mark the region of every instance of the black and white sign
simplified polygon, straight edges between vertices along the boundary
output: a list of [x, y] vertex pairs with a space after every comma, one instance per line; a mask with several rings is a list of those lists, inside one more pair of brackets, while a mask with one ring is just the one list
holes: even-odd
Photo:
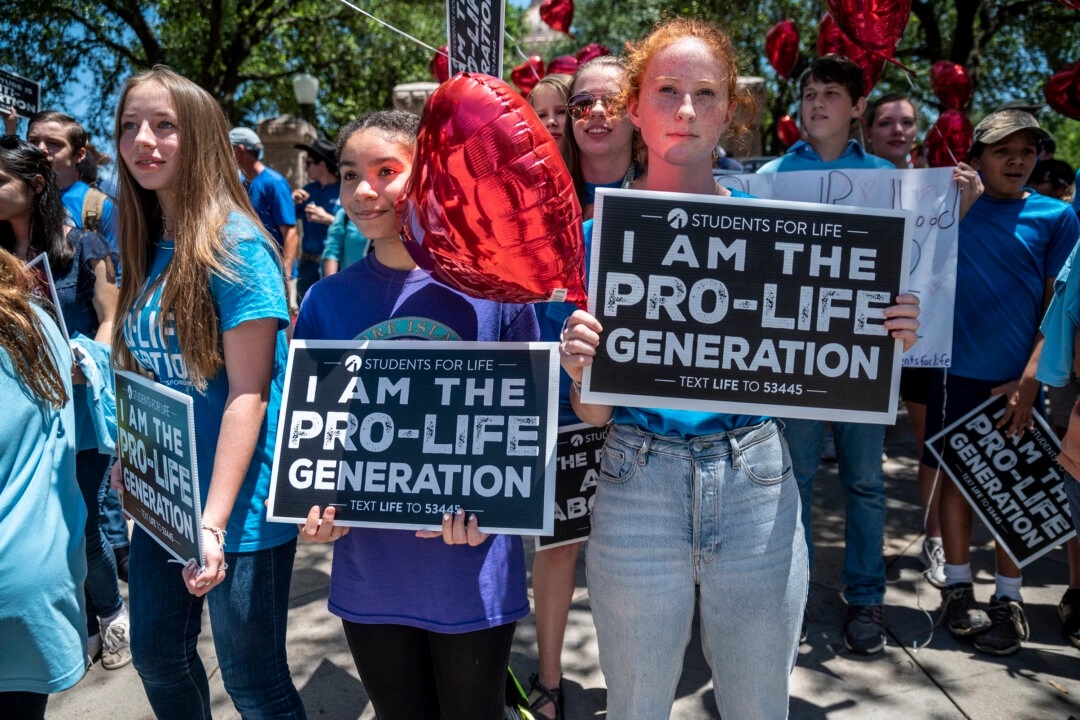
[[500, 0], [447, 0], [447, 13], [449, 64], [450, 77], [460, 72], [481, 73], [501, 78], [503, 63], [503, 41], [505, 22], [504, 3]]
[[477, 515], [483, 531], [515, 534], [552, 534], [557, 426], [558, 346], [552, 343], [294, 340], [291, 345], [269, 501], [269, 520], [303, 523], [311, 507], [335, 506], [337, 525], [425, 529], [441, 529], [442, 515], [460, 508]]
[[193, 405], [190, 397], [133, 373], [115, 371], [117, 423], [117, 447], [124, 490], [121, 496], [123, 510], [179, 562], [186, 563], [194, 558], [202, 568], [205, 561], [202, 545], [201, 520], [201, 503], [196, 460]]
[[560, 427], [557, 448], [557, 462], [554, 533], [550, 536], [537, 536], [536, 550], [540, 551], [563, 545], [582, 542], [588, 539], [591, 529], [591, 515], [606, 429], [583, 424]]
[[995, 426], [1005, 412], [1005, 395], [996, 395], [927, 441], [927, 445], [978, 515], [1019, 567], [1023, 567], [1074, 536], [1075, 531], [1062, 485], [1070, 481], [1056, 461], [1061, 446], [1042, 417], [1036, 414], [1034, 427], [1015, 438]]
[[0, 69], [0, 113], [5, 115], [9, 112], [10, 108], [14, 106], [18, 115], [28, 118], [40, 110], [40, 85], [36, 82], [6, 70]]
[[873, 210], [777, 201], [598, 188], [592, 244], [589, 309], [604, 327], [598, 354], [584, 378], [584, 402], [873, 423], [894, 423], [902, 345], [885, 332], [882, 312], [906, 286], [911, 215], [903, 211]]

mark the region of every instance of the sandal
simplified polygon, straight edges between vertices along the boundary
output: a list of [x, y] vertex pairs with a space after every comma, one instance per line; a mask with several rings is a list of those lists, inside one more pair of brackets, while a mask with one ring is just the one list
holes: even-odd
[[[561, 678], [557, 688], [547, 688], [540, 683], [538, 674], [534, 673], [530, 679], [531, 689], [529, 695], [530, 702], [528, 709], [533, 712], [537, 720], [563, 720], [565, 714], [564, 705], [563, 685]], [[537, 708], [545, 706], [550, 704], [556, 709], [554, 715], [550, 716], [536, 712]]]

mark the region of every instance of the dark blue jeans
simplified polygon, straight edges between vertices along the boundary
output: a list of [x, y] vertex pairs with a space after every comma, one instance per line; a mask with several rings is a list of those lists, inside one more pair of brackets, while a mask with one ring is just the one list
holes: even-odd
[[122, 599], [119, 591], [116, 564], [112, 546], [108, 541], [100, 523], [100, 510], [106, 487], [106, 474], [111, 464], [111, 457], [92, 449], [76, 453], [76, 476], [87, 511], [87, 520], [85, 526], [87, 569], [85, 592], [87, 600], [87, 616], [88, 636], [99, 632], [99, 617], [108, 617], [119, 611], [122, 605]]
[[[225, 554], [228, 570], [224, 582], [208, 593], [211, 626], [223, 683], [242, 718], [271, 718], [306, 719], [306, 713], [290, 674], [286, 657], [286, 630], [289, 590], [296, 545], [295, 539], [279, 546], [254, 552]], [[132, 536], [129, 571], [132, 658], [157, 719], [161, 720], [211, 719], [210, 693], [206, 673], [197, 651], [204, 598], [192, 597], [183, 581], [179, 564], [169, 561], [171, 556], [138, 526]]]

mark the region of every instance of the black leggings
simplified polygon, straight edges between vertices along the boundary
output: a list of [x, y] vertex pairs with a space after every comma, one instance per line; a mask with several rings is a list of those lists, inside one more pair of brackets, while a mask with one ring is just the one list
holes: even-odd
[[458, 634], [443, 634], [407, 626], [384, 624], [361, 624], [343, 621], [346, 637], [361, 679], [379, 720], [503, 720], [505, 687], [508, 662], [516, 623], [511, 623], [484, 630]]
[[6, 720], [43, 720], [49, 694], [19, 691], [11, 691], [9, 692], [0, 692], [0, 716]]

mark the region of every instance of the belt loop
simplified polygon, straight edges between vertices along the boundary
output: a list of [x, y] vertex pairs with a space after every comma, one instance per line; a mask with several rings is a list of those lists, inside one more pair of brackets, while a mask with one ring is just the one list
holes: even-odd
[[738, 440], [735, 434], [731, 433], [728, 437], [731, 449], [731, 465], [732, 469], [736, 469], [741, 461], [742, 450], [739, 445]]
[[644, 432], [643, 437], [642, 444], [637, 453], [637, 461], [639, 465], [644, 466], [646, 463], [647, 456], [654, 436], [651, 432]]

